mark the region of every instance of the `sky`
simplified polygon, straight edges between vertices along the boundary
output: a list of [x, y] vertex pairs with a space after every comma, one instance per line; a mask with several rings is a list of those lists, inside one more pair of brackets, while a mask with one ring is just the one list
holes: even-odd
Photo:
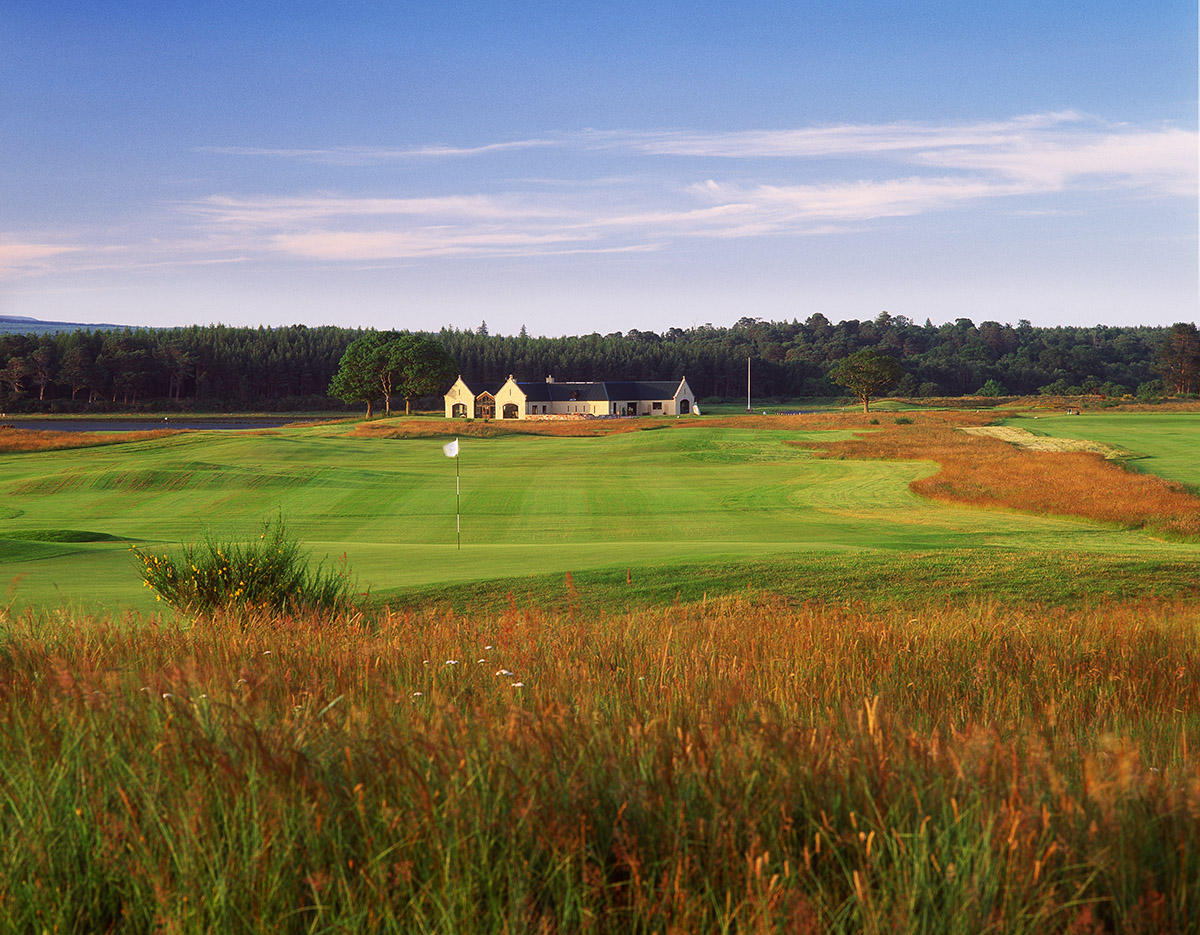
[[1197, 320], [1197, 9], [1194, 1], [870, 2], [624, 2], [140, 2], [0, 0], [0, 315], [160, 326], [218, 322], [239, 325], [325, 324], [430, 330], [448, 327], [553, 335], [731, 324], [739, 319], [874, 318], [883, 310], [921, 322], [965, 318], [1050, 325], [1159, 324]]

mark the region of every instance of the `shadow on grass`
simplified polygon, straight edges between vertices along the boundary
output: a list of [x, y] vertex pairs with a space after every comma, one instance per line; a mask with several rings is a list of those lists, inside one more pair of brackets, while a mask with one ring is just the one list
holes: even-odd
[[553, 611], [617, 612], [731, 596], [770, 596], [798, 604], [809, 602], [882, 609], [900, 606], [926, 606], [930, 600], [993, 601], [1001, 604], [1075, 606], [1116, 599], [1200, 595], [1200, 562], [1181, 560], [1146, 559], [1061, 552], [1036, 554], [980, 549], [906, 553], [885, 551], [828, 554], [800, 553], [746, 561], [682, 564], [667, 568], [622, 567], [491, 580], [458, 585], [388, 590], [375, 595], [378, 604], [398, 609], [444, 606], [460, 612], [488, 612], [512, 606]]

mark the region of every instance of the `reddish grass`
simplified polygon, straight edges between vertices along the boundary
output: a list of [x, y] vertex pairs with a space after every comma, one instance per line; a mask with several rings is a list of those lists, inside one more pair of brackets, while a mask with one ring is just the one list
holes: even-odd
[[179, 434], [180, 430], [162, 430], [111, 432], [64, 432], [48, 430], [29, 430], [5, 427], [0, 429], [0, 453], [17, 453], [101, 446], [148, 440]]
[[944, 501], [990, 507], [1003, 507], [1044, 514], [1077, 516], [1170, 535], [1190, 537], [1200, 535], [1200, 498], [1178, 483], [1124, 469], [1097, 454], [1085, 452], [1046, 452], [1025, 450], [998, 439], [958, 432], [957, 426], [985, 424], [993, 416], [944, 413], [919, 416], [912, 425], [882, 424], [849, 440], [830, 442], [793, 441], [788, 443], [815, 450], [820, 457], [842, 459], [935, 461], [940, 469], [935, 475], [913, 482], [909, 487], [919, 494]]

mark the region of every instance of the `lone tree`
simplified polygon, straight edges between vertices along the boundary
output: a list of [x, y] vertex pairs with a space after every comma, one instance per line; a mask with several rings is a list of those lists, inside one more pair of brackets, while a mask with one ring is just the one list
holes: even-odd
[[852, 394], [863, 403], [864, 413], [868, 412], [871, 399], [889, 388], [898, 381], [903, 372], [901, 365], [892, 357], [871, 349], [863, 349], [836, 362], [826, 374], [830, 380], [849, 389]]
[[400, 395], [405, 398], [405, 412], [411, 412], [411, 399], [436, 393], [455, 374], [456, 366], [439, 342], [426, 337], [407, 333], [370, 331], [362, 335], [349, 345], [330, 384], [330, 394], [348, 403], [358, 402], [366, 405], [366, 417], [371, 419], [374, 401], [381, 397], [384, 401], [386, 415], [390, 415], [392, 395]]

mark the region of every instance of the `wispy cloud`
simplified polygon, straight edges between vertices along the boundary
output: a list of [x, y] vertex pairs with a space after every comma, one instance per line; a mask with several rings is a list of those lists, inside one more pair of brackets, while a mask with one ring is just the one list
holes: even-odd
[[368, 165], [415, 158], [457, 157], [484, 155], [508, 151], [550, 147], [563, 145], [564, 140], [550, 139], [528, 139], [488, 143], [472, 146], [459, 146], [436, 144], [408, 147], [387, 147], [365, 146], [318, 148], [287, 148], [228, 146], [201, 147], [198, 151], [230, 156], [256, 156], [295, 159], [337, 165]]
[[1115, 181], [1124, 186], [1136, 186], [1176, 195], [1191, 195], [1197, 190], [1197, 133], [1176, 128], [1163, 128], [1150, 131], [1128, 130], [1025, 140], [991, 147], [948, 147], [936, 150], [925, 150], [915, 154], [915, 162], [926, 165], [966, 170], [986, 175], [1021, 180], [1047, 190], [1059, 190], [1078, 180], [1086, 180], [1093, 185], [1103, 180]]
[[777, 227], [809, 219], [828, 221], [863, 221], [891, 217], [902, 217], [949, 209], [959, 205], [984, 199], [1033, 193], [1036, 189], [1025, 185], [982, 179], [944, 177], [940, 178], [910, 178], [823, 185], [796, 185], [790, 186], [760, 185], [749, 188], [722, 184], [711, 180], [693, 188], [697, 194], [721, 201], [735, 199], [773, 218]]
[[954, 124], [891, 123], [874, 125], [850, 124], [784, 129], [701, 133], [683, 130], [586, 132], [580, 138], [594, 145], [635, 150], [646, 154], [735, 159], [794, 158], [815, 158], [852, 155], [865, 156], [950, 147], [992, 147], [1012, 144], [1042, 132], [1080, 124], [1085, 119], [1071, 110], [1055, 113], [1021, 116], [1002, 121]]
[[466, 145], [425, 145], [404, 147], [272, 148], [227, 146], [207, 148], [209, 152], [246, 156], [265, 156], [350, 165], [381, 164], [417, 158], [484, 156], [500, 152], [555, 147], [568, 151], [611, 151], [635, 156], [722, 160], [794, 161], [831, 158], [899, 162], [914, 166], [984, 172], [1057, 186], [1085, 176], [1129, 179], [1164, 192], [1187, 194], [1196, 190], [1197, 138], [1195, 131], [1167, 126], [1149, 128], [1109, 123], [1069, 110], [1039, 114], [1021, 115], [1002, 120], [953, 123], [898, 122], [882, 124], [848, 124], [777, 129], [701, 132], [678, 129], [644, 130], [587, 130], [544, 137]]
[[245, 198], [215, 195], [182, 205], [184, 210], [223, 225], [267, 226], [303, 223], [335, 218], [344, 220], [391, 217], [431, 217], [484, 220], [553, 217], [563, 216], [563, 209], [533, 204], [522, 195], [462, 195], [435, 197], [390, 198], [384, 197], [352, 197], [336, 195], [312, 195], [297, 197], [264, 196]]
[[67, 245], [4, 241], [0, 241], [0, 276], [7, 275], [17, 272], [29, 272], [45, 268], [47, 259], [63, 254], [73, 252], [80, 248]]
[[[131, 269], [170, 264], [301, 261], [374, 263], [447, 257], [508, 257], [659, 250], [684, 240], [842, 234], [889, 221], [970, 208], [1033, 216], [1062, 211], [1059, 195], [1083, 192], [1094, 201], [1135, 195], [1159, 198], [1194, 197], [1197, 187], [1197, 133], [1180, 127], [1113, 124], [1067, 111], [961, 124], [887, 123], [701, 133], [687, 130], [589, 131], [468, 146], [359, 147], [318, 149], [212, 148], [208, 152], [379, 167], [377, 192], [365, 195], [337, 191], [252, 194], [209, 193], [165, 206], [156, 236], [129, 242], [120, 258], [65, 246], [21, 241], [0, 246], [0, 270], [35, 271], [53, 263], [100, 270], [124, 262]], [[487, 169], [488, 154], [556, 146], [567, 176], [590, 162], [571, 159], [598, 151], [622, 153], [624, 175], [506, 181]], [[400, 159], [474, 157], [457, 192], [397, 191], [399, 180], [385, 165]]]

